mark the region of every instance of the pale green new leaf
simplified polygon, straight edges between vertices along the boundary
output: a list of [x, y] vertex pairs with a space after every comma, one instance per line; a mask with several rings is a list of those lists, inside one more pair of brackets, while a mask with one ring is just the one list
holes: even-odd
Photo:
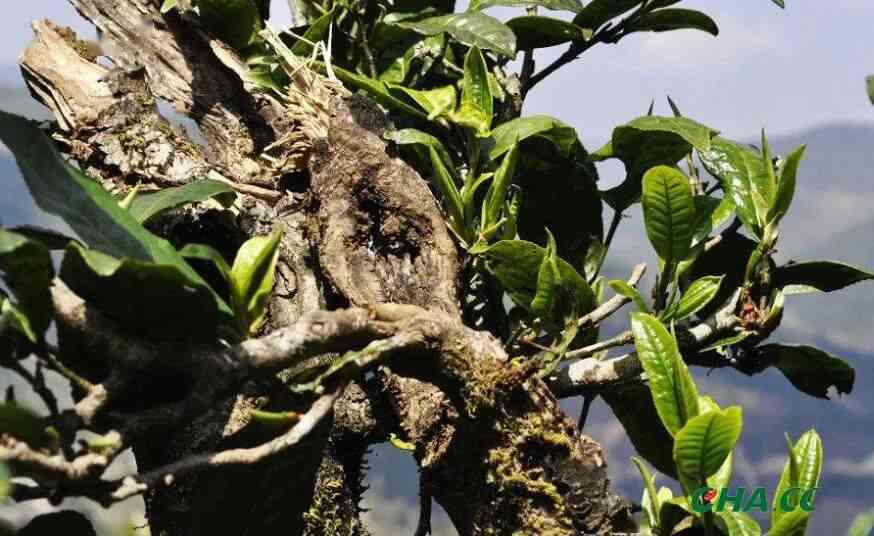
[[705, 484], [710, 476], [718, 472], [734, 448], [742, 430], [742, 411], [740, 407], [733, 407], [720, 411], [708, 411], [690, 419], [675, 436], [674, 455], [681, 481], [689, 493]]
[[214, 180], [202, 179], [193, 181], [182, 186], [167, 188], [154, 193], [142, 194], [135, 197], [130, 204], [128, 210], [138, 222], [143, 223], [162, 212], [186, 204], [204, 201], [210, 198], [214, 198], [226, 207], [233, 203], [236, 196], [234, 189], [227, 184]]
[[428, 115], [428, 119], [432, 120], [445, 115], [449, 115], [454, 112], [457, 102], [457, 93], [454, 85], [449, 85], [429, 90], [415, 90], [403, 85], [393, 84], [387, 84], [390, 89], [403, 92], [415, 101]]
[[490, 134], [494, 104], [488, 80], [488, 72], [484, 57], [478, 47], [473, 46], [468, 52], [465, 59], [461, 101], [459, 108], [451, 115], [451, 119], [457, 123], [474, 129], [479, 137], [485, 137]]
[[626, 281], [620, 280], [612, 280], [607, 283], [618, 294], [632, 300], [641, 312], [649, 313], [650, 309], [643, 299], [638, 290], [630, 285]]
[[680, 321], [696, 313], [709, 304], [719, 291], [724, 276], [706, 276], [693, 282], [684, 293], [677, 306], [672, 310], [670, 315], [665, 319]]
[[661, 509], [661, 504], [659, 495], [655, 487], [655, 478], [640, 458], [636, 457], [630, 458], [637, 468], [644, 483], [644, 497], [642, 501], [644, 512], [649, 521], [649, 527], [656, 529], [659, 527], [659, 513]]
[[[436, 150], [446, 169], [453, 177], [454, 179], [458, 179], [457, 171], [453, 160], [441, 141], [432, 135], [417, 129], [409, 128], [399, 130], [389, 131], [384, 134], [385, 138], [399, 145], [412, 145], [421, 146], [426, 149], [431, 148]], [[425, 152], [426, 160], [430, 160], [430, 154]]]
[[810, 513], [803, 510], [797, 509], [780, 517], [779, 520], [773, 523], [771, 528], [766, 536], [804, 536]]
[[522, 117], [511, 120], [495, 127], [491, 133], [492, 146], [489, 152], [489, 159], [495, 160], [508, 151], [517, 143], [532, 137], [539, 137], [551, 141], [563, 156], [570, 157], [575, 147], [579, 143], [575, 129], [560, 120], [544, 115], [533, 115], [535, 116]]
[[874, 530], [874, 510], [865, 513], [857, 515], [852, 524], [846, 536], [871, 536], [872, 530]]
[[[788, 458], [773, 496], [771, 518], [772, 526], [778, 526], [784, 517], [793, 515], [782, 511], [780, 507], [780, 499], [788, 489], [796, 487], [803, 491], [818, 487], [822, 470], [823, 458], [823, 448], [821, 439], [815, 430], [810, 430], [802, 435], [793, 446], [788, 440]], [[791, 532], [787, 534], [795, 534]]]
[[648, 171], [643, 177], [643, 195], [642, 199], [644, 219], [648, 238], [660, 258], [665, 261], [666, 265], [683, 260], [688, 256], [694, 230], [695, 206], [689, 180], [685, 175], [676, 169], [666, 166], [658, 166]]
[[506, 199], [509, 188], [512, 183], [516, 170], [519, 153], [518, 143], [505, 156], [500, 166], [495, 173], [493, 181], [486, 195], [482, 225], [483, 229], [488, 228], [498, 222], [503, 207]]
[[727, 510], [717, 513], [717, 524], [721, 524], [727, 536], [761, 536], [762, 531], [757, 521], [747, 514], [742, 512], [737, 512]]
[[640, 312], [632, 314], [632, 330], [639, 359], [647, 375], [650, 389], [656, 409], [665, 427], [672, 436], [676, 436], [688, 420], [698, 415], [699, 411], [697, 388], [679, 351], [676, 341], [661, 322], [653, 316]]
[[796, 179], [801, 159], [803, 158], [807, 146], [802, 145], [788, 156], [786, 158], [780, 170], [780, 177], [777, 186], [776, 197], [767, 217], [768, 225], [772, 225], [776, 226], [787, 213], [793, 200], [796, 187]]
[[239, 333], [244, 337], [254, 335], [265, 319], [267, 301], [274, 284], [275, 270], [279, 255], [281, 232], [275, 232], [270, 235], [251, 238], [243, 244], [237, 254], [230, 272], [230, 284], [232, 304]]

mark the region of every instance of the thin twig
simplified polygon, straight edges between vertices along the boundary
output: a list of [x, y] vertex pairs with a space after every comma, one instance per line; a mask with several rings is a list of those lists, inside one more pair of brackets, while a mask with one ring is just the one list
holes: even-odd
[[[617, 294], [580, 319], [578, 322], [580, 328], [588, 328], [596, 326], [632, 300], [628, 297]], [[640, 281], [646, 270], [646, 264], [639, 264], [634, 269], [627, 283], [632, 287], [636, 287]]]

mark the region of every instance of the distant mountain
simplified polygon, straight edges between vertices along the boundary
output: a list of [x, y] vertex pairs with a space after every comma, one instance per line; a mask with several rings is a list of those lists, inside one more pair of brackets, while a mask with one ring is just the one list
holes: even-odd
[[[874, 504], [874, 416], [874, 282], [824, 296], [800, 296], [789, 299], [786, 319], [775, 339], [819, 346], [848, 360], [858, 370], [854, 394], [839, 400], [821, 401], [799, 393], [775, 370], [749, 379], [731, 370], [695, 371], [703, 391], [713, 394], [724, 405], [739, 403], [745, 406], [745, 424], [735, 477], [738, 484], [774, 486], [784, 458], [784, 431], [795, 437], [812, 426], [824, 437], [827, 465], [811, 535], [843, 534], [852, 515]], [[781, 259], [837, 259], [874, 269], [874, 124], [833, 124], [770, 140], [775, 151], [784, 155], [803, 142], [809, 149], [801, 170], [794, 209], [785, 222], [780, 245]], [[379, 484], [366, 496], [365, 505], [374, 510], [369, 518], [380, 527], [376, 534], [410, 534], [417, 512], [417, 474], [411, 456], [390, 446], [378, 446], [371, 457], [370, 482]], [[641, 491], [640, 480], [628, 461], [633, 452], [621, 428], [603, 404], [596, 404], [586, 430], [604, 445], [611, 475], [619, 489], [628, 497], [638, 501]], [[5, 225], [43, 222], [43, 216], [38, 215], [8, 153], [0, 145], [0, 222]], [[646, 241], [639, 210], [631, 209], [620, 231], [605, 271], [610, 278], [626, 278], [632, 264], [643, 261], [655, 266], [651, 250]], [[21, 91], [0, 90], [0, 109], [43, 118], [46, 112]], [[616, 181], [621, 171], [614, 166], [604, 171], [604, 182]], [[564, 402], [569, 415], [575, 416], [580, 408], [578, 399]], [[441, 534], [451, 534], [443, 517]], [[621, 329], [621, 323], [612, 323], [605, 331]]]

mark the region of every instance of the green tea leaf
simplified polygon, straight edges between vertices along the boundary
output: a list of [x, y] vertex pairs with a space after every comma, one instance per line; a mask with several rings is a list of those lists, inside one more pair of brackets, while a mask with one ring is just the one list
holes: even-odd
[[37, 414], [26, 408], [13, 403], [0, 403], [0, 429], [5, 434], [9, 434], [17, 439], [26, 443], [34, 449], [38, 449], [46, 445], [47, 437], [45, 433], [45, 426]]
[[508, 193], [509, 188], [512, 183], [516, 170], [519, 153], [518, 145], [514, 145], [514, 147], [507, 153], [495, 174], [494, 179], [488, 191], [485, 201], [483, 219], [483, 228], [487, 228], [493, 225], [498, 221]]
[[432, 145], [428, 147], [432, 167], [434, 183], [442, 194], [450, 215], [457, 226], [463, 226], [465, 222], [464, 204], [453, 178], [453, 177], [446, 167], [438, 152]]
[[705, 14], [695, 10], [671, 8], [653, 11], [646, 14], [630, 27], [630, 31], [646, 31], [661, 32], [685, 29], [695, 29], [707, 32], [715, 36], [719, 34], [718, 27], [714, 20]]
[[458, 110], [451, 115], [452, 120], [457, 123], [474, 129], [480, 137], [488, 136], [491, 129], [493, 110], [493, 98], [489, 87], [487, 66], [480, 50], [475, 45], [468, 52], [465, 58], [461, 102]]
[[452, 14], [422, 19], [397, 22], [397, 26], [413, 30], [424, 35], [433, 35], [443, 33], [447, 33], [460, 42], [466, 45], [494, 51], [508, 57], [516, 56], [516, 37], [510, 28], [497, 19], [476, 11]]
[[[54, 271], [48, 250], [42, 244], [15, 233], [0, 229], [0, 273], [4, 274], [4, 280], [16, 298], [16, 322], [12, 323], [31, 341], [35, 343], [41, 340], [50, 323], [53, 311], [53, 307], [49, 288], [54, 275]], [[6, 308], [12, 308], [11, 302], [7, 302]]]
[[215, 180], [201, 179], [189, 183], [182, 186], [167, 188], [154, 193], [142, 194], [136, 197], [131, 204], [128, 210], [138, 222], [143, 223], [162, 212], [186, 204], [205, 201], [210, 198], [216, 198], [224, 207], [231, 206], [237, 194], [229, 185]]
[[[814, 429], [803, 434], [795, 444], [789, 444], [789, 459], [785, 465], [773, 497], [771, 519], [772, 527], [783, 526], [789, 527], [806, 526], [806, 518], [785, 520], [783, 518], [790, 518], [795, 513], [804, 511], [797, 509], [793, 512], [784, 512], [780, 505], [780, 500], [788, 489], [796, 487], [804, 491], [818, 487], [822, 470], [823, 456], [823, 448], [821, 439]], [[795, 535], [797, 532], [786, 532], [787, 535]], [[774, 534], [774, 527], [769, 535]]]
[[455, 86], [449, 85], [429, 90], [421, 91], [412, 89], [402, 85], [392, 84], [387, 84], [390, 89], [403, 92], [415, 101], [428, 115], [428, 119], [432, 120], [445, 115], [450, 115], [455, 111], [457, 100], [457, 95]]
[[[516, 304], [535, 314], [532, 305], [538, 290], [538, 281], [540, 269], [547, 252], [544, 248], [530, 242], [519, 240], [506, 240], [497, 242], [481, 253], [487, 260], [488, 268], [496, 277]], [[569, 264], [558, 257], [555, 261], [558, 267], [559, 279], [566, 283], [565, 288], [571, 289], [574, 306], [580, 315], [590, 312], [595, 306], [594, 293], [584, 278]]]
[[632, 300], [641, 312], [647, 313], [651, 312], [648, 306], [643, 299], [638, 290], [630, 285], [626, 282], [621, 280], [611, 280], [608, 284], [616, 293]]
[[757, 521], [747, 514], [742, 512], [737, 512], [725, 510], [717, 513], [717, 525], [721, 524], [726, 536], [761, 536], [761, 529]]
[[240, 335], [253, 336], [263, 323], [266, 312], [267, 301], [274, 284], [275, 267], [279, 256], [280, 232], [275, 232], [270, 235], [251, 238], [243, 244], [238, 252], [230, 272], [230, 282], [232, 306]]
[[602, 391], [602, 397], [624, 429], [636, 452], [661, 473], [674, 478], [678, 477], [673, 455], [674, 439], [665, 427], [659, 415], [649, 386], [642, 382], [631, 382], [608, 387]]
[[642, 205], [647, 235], [653, 247], [661, 259], [668, 265], [685, 259], [689, 253], [694, 229], [695, 213], [695, 206], [689, 179], [677, 169], [665, 166], [659, 166], [651, 169], [644, 175]]
[[89, 249], [77, 243], [70, 243], [61, 265], [60, 276], [74, 291], [131, 332], [151, 339], [168, 340], [194, 339], [199, 340], [213, 340], [217, 335], [217, 327], [230, 321], [231, 309], [207, 286], [193, 280], [176, 266], [128, 258], [119, 259], [96, 250]]
[[472, 0], [468, 9], [470, 11], [474, 11], [481, 10], [496, 6], [517, 7], [541, 7], [552, 10], [561, 11], [568, 11], [576, 13], [580, 12], [583, 8], [581, 0]]
[[219, 251], [209, 245], [203, 244], [189, 244], [180, 249], [180, 254], [186, 258], [203, 260], [210, 262], [216, 267], [220, 274], [226, 281], [230, 281], [231, 267]]
[[807, 146], [802, 145], [787, 157], [781, 168], [780, 177], [777, 188], [776, 197], [774, 203], [769, 211], [767, 219], [769, 225], [777, 225], [786, 214], [790, 207], [794, 196], [796, 185], [796, 178], [800, 162], [804, 155]]
[[632, 330], [639, 359], [646, 373], [655, 406], [666, 429], [673, 437], [681, 430], [688, 420], [697, 416], [699, 412], [697, 388], [679, 351], [676, 341], [659, 320], [649, 314], [632, 312]]
[[556, 148], [563, 157], [568, 158], [574, 154], [575, 147], [579, 144], [578, 138], [574, 128], [559, 120], [545, 115], [536, 115], [513, 119], [494, 128], [491, 133], [491, 140], [493, 144], [489, 152], [489, 158], [494, 161], [513, 147], [517, 143], [533, 137], [538, 137], [548, 140], [554, 144]]
[[197, 0], [197, 6], [200, 18], [213, 33], [234, 48], [242, 50], [255, 41], [260, 31], [263, 27], [259, 11], [253, 0]]
[[822, 292], [830, 292], [842, 289], [856, 283], [874, 279], [874, 274], [853, 266], [833, 261], [811, 261], [813, 262], [793, 263], [778, 267], [775, 274], [775, 285], [779, 288], [784, 288], [785, 293], [792, 294], [821, 291]]
[[642, 3], [642, 0], [591, 0], [585, 7], [573, 20], [574, 24], [584, 28], [588, 28], [595, 30], [601, 27], [604, 23], [629, 11]]
[[626, 168], [626, 179], [618, 186], [603, 193], [605, 199], [615, 210], [622, 211], [639, 200], [641, 193], [641, 183], [643, 175], [650, 169], [659, 165], [674, 165], [689, 154], [693, 148], [702, 151], [709, 151], [711, 147], [711, 138], [718, 132], [687, 118], [643, 116], [613, 130], [611, 142], [591, 155], [593, 162], [613, 158], [621, 159]]
[[767, 210], [768, 199], [772, 199], [772, 192], [769, 191], [767, 173], [761, 155], [750, 147], [721, 138], [715, 138], [709, 150], [698, 150], [699, 156], [708, 173], [719, 179], [727, 196], [731, 198], [736, 208], [738, 216], [747, 228], [760, 238], [763, 230], [763, 224], [759, 220], [755, 198], [759, 197], [765, 201]]
[[385, 138], [399, 145], [422, 145], [427, 151], [425, 152], [426, 160], [430, 160], [430, 148], [436, 150], [447, 171], [452, 175], [454, 180], [458, 180], [458, 177], [455, 164], [449, 153], [439, 139], [425, 132], [411, 128], [385, 132]]
[[535, 15], [527, 15], [510, 19], [506, 24], [516, 34], [518, 50], [530, 50], [555, 46], [570, 42], [591, 39], [591, 31], [580, 27], [570, 22], [555, 18]]
[[874, 510], [865, 513], [859, 514], [854, 519], [850, 528], [846, 536], [870, 536], [874, 528]]
[[644, 499], [642, 502], [644, 506], [644, 513], [648, 518], [650, 528], [659, 528], [659, 514], [661, 507], [659, 496], [654, 484], [655, 478], [640, 458], [632, 457], [631, 459], [637, 468], [644, 483]]
[[718, 472], [736, 445], [742, 429], [742, 411], [739, 406], [720, 411], [708, 411], [690, 419], [675, 436], [674, 457], [682, 482], [688, 494], [705, 484], [708, 478]]
[[707, 276], [693, 282], [684, 293], [676, 308], [671, 311], [672, 314], [666, 319], [679, 321], [689, 317], [702, 309], [709, 304], [719, 291], [724, 276]]
[[800, 509], [787, 513], [779, 518], [779, 520], [773, 523], [767, 536], [804, 536], [810, 513]]
[[334, 18], [335, 10], [331, 9], [314, 21], [307, 29], [300, 40], [297, 41], [291, 48], [292, 53], [299, 56], [309, 56], [313, 50], [313, 44], [317, 43], [328, 37], [330, 28]]
[[332, 65], [332, 70], [340, 81], [353, 88], [361, 90], [367, 93], [369, 97], [378, 103], [388, 108], [403, 112], [418, 118], [427, 120], [427, 115], [418, 109], [391, 94], [384, 82], [351, 72], [336, 65]]
[[770, 344], [756, 348], [766, 363], [773, 363], [796, 388], [809, 395], [820, 398], [828, 399], [828, 391], [830, 387], [834, 386], [839, 394], [851, 394], [854, 385], [855, 375], [854, 369], [844, 361], [815, 347], [807, 346], [793, 346], [778, 344]]

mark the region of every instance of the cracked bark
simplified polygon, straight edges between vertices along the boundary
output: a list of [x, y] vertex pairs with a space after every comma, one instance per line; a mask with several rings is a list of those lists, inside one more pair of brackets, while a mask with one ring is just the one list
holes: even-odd
[[[334, 406], [334, 417], [320, 424], [297, 449], [260, 463], [189, 476], [147, 492], [148, 515], [154, 534], [366, 533], [358, 520], [362, 464], [368, 446], [393, 431], [416, 445], [415, 455], [431, 491], [462, 534], [508, 534], [516, 531], [556, 535], [584, 533], [605, 534], [630, 528], [628, 507], [610, 491], [604, 458], [596, 442], [578, 434], [547, 387], [529, 368], [512, 363], [496, 338], [462, 325], [458, 284], [462, 265], [436, 202], [425, 181], [380, 139], [387, 122], [379, 108], [363, 98], [336, 94], [329, 103], [323, 138], [311, 139], [312, 153], [303, 161], [270, 145], [296, 128], [291, 116], [276, 99], [246, 91], [238, 76], [214, 55], [223, 47], [178, 14], [160, 15], [156, 0], [70, 0], [103, 33], [116, 68], [109, 69], [80, 53], [74, 36], [45, 22], [35, 24], [36, 38], [21, 62], [31, 91], [56, 114], [56, 136], [63, 150], [114, 191], [141, 180], [157, 189], [216, 172], [240, 185], [258, 185], [276, 193], [266, 199], [240, 194], [230, 231], [236, 241], [281, 227], [284, 231], [278, 272], [263, 341], [279, 341], [314, 310], [350, 307], [349, 318], [385, 302], [415, 306], [382, 323], [362, 320], [373, 330], [308, 356], [322, 364], [332, 361], [330, 350], [351, 350], [392, 333], [380, 333], [388, 323], [405, 326], [419, 344], [386, 357], [376, 376], [363, 385], [352, 383]], [[305, 409], [311, 398], [289, 394], [284, 385], [292, 372], [243, 376], [223, 365], [221, 348], [165, 348], [143, 341], [96, 339], [93, 332], [113, 333], [113, 324], [74, 300], [60, 329], [61, 357], [107, 391], [93, 409], [95, 430], [118, 429], [133, 447], [142, 473], [199, 453], [259, 445], [276, 433], [250, 424], [247, 408]], [[203, 148], [172, 127], [156, 108], [158, 98], [197, 121], [207, 146]], [[156, 226], [172, 240], [187, 223], [213, 228], [204, 211], [191, 209]]]

